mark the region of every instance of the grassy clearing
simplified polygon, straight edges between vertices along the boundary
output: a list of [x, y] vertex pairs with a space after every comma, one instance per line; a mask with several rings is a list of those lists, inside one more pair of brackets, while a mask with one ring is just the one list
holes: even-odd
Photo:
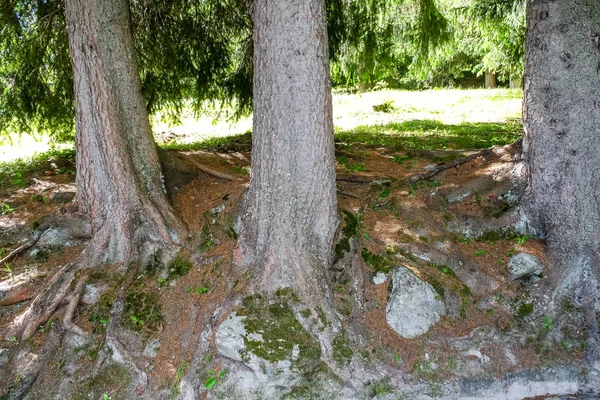
[[11, 185], [23, 187], [28, 184], [28, 176], [35, 172], [39, 172], [43, 173], [47, 168], [49, 163], [53, 162], [57, 164], [63, 173], [75, 173], [74, 169], [70, 167], [65, 167], [65, 165], [74, 165], [75, 161], [75, 153], [74, 149], [54, 149], [27, 157], [4, 162], [0, 162], [0, 188]]
[[515, 122], [499, 123], [465, 123], [448, 125], [437, 121], [429, 120], [411, 120], [400, 122], [393, 122], [383, 125], [360, 126], [348, 131], [337, 131], [335, 135], [337, 141], [347, 143], [357, 143], [401, 149], [453, 150], [488, 148], [495, 145], [505, 145], [513, 142], [520, 136], [522, 129], [521, 125]]
[[[518, 90], [499, 89], [491, 90], [434, 90], [414, 92], [410, 91], [389, 90], [353, 94], [333, 92], [333, 106], [336, 141], [348, 144], [357, 143], [403, 149], [453, 150], [486, 148], [495, 145], [502, 145], [514, 142], [521, 133], [520, 117], [522, 92]], [[226, 112], [220, 113], [214, 110], [198, 118], [186, 111], [181, 118], [182, 126], [169, 126], [155, 118], [154, 129], [158, 143], [163, 132], [175, 132], [176, 140], [161, 144], [165, 149], [216, 151], [248, 151], [251, 144], [251, 118], [245, 118], [235, 123], [228, 122]], [[11, 185], [23, 186], [28, 175], [47, 166], [50, 161], [73, 162], [74, 149], [50, 149], [33, 156], [33, 151], [43, 151], [45, 141], [41, 140], [37, 145], [26, 149], [23, 144], [7, 141], [0, 145], [0, 160], [11, 160], [0, 162], [0, 187]], [[15, 159], [15, 155], [23, 157], [24, 153], [27, 157]]]

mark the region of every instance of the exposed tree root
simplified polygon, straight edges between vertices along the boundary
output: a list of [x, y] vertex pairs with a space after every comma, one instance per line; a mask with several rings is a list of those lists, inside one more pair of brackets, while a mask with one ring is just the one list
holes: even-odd
[[127, 364], [137, 375], [138, 391], [142, 391], [148, 384], [148, 378], [146, 374], [136, 363], [131, 353], [121, 342], [118, 338], [118, 332], [121, 327], [121, 320], [124, 309], [125, 301], [124, 299], [127, 291], [137, 274], [137, 268], [131, 268], [125, 281], [121, 289], [119, 296], [111, 308], [109, 321], [106, 333], [105, 342], [108, 347], [113, 353], [113, 357]]
[[338, 189], [338, 193], [341, 195], [352, 198], [356, 199], [360, 199], [360, 196], [357, 195], [349, 192], [344, 191], [340, 189]]
[[481, 156], [490, 154], [493, 149], [487, 148], [465, 157], [461, 158], [455, 160], [450, 162], [437, 164], [434, 169], [428, 172], [420, 174], [413, 175], [406, 180], [410, 183], [414, 183], [422, 180], [429, 179], [443, 171], [463, 164], [468, 162]]
[[88, 336], [86, 332], [77, 325], [72, 322], [75, 311], [83, 292], [87, 278], [87, 275], [83, 275], [78, 280], [74, 290], [70, 296], [69, 303], [63, 319], [63, 323], [66, 329], [71, 332], [77, 335], [84, 337]]
[[7, 338], [16, 337], [22, 341], [29, 339], [43, 323], [47, 321], [68, 294], [75, 274], [78, 268], [73, 262], [58, 271], [42, 291], [34, 299], [24, 312], [21, 313], [13, 322], [9, 328]]
[[203, 165], [196, 160], [189, 158], [189, 162], [196, 168], [210, 175], [218, 178], [223, 180], [232, 181], [236, 180], [236, 177], [226, 173], [214, 170]]
[[0, 260], [0, 264], [3, 264], [11, 260], [23, 252], [35, 245], [39, 240], [47, 231], [47, 229], [43, 232], [35, 231], [33, 237], [24, 244], [20, 246], [12, 251], [6, 256]]
[[39, 286], [39, 282], [37, 279], [40, 275], [35, 268], [24, 273], [12, 277], [6, 280], [0, 282], [0, 306], [6, 306], [16, 304], [24, 301], [29, 300], [35, 296], [35, 289]]
[[380, 183], [391, 182], [394, 180], [392, 178], [384, 177], [373, 177], [356, 175], [346, 174], [338, 175], [337, 174], [336, 181], [341, 182], [345, 182], [361, 184], [370, 184], [378, 182]]

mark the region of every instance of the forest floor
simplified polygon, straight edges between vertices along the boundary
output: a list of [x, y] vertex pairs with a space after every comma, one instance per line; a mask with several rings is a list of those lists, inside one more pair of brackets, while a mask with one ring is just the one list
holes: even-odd
[[[369, 329], [370, 344], [350, 345], [350, 357], [378, 361], [425, 384], [431, 397], [442, 395], [444, 382], [453, 377], [466, 378], [501, 375], [546, 365], [578, 364], [583, 359], [582, 338], [575, 332], [558, 345], [545, 339], [552, 334], [552, 322], [543, 314], [533, 312], [538, 307], [530, 294], [538, 284], [538, 279], [510, 281], [507, 266], [510, 258], [519, 253], [531, 253], [546, 265], [544, 242], [509, 228], [506, 221], [515, 207], [522, 188], [515, 177], [519, 175], [518, 145], [508, 146], [521, 136], [514, 105], [496, 109], [499, 100], [515, 103], [515, 92], [503, 91], [460, 91], [415, 93], [410, 105], [402, 93], [390, 92], [361, 95], [355, 100], [361, 104], [344, 105], [351, 95], [337, 95], [336, 102], [354, 116], [354, 125], [340, 118], [336, 132], [336, 151], [339, 207], [344, 224], [354, 226], [353, 234], [366, 279], [361, 289], [365, 307], [363, 322]], [[140, 272], [127, 297], [122, 324], [135, 334], [129, 343], [136, 360], [149, 375], [153, 386], [176, 398], [181, 377], [188, 369], [204, 327], [200, 324], [203, 310], [214, 310], [238, 283], [228, 281], [237, 236], [233, 228], [243, 192], [248, 185], [251, 162], [249, 133], [197, 143], [181, 138], [165, 146], [193, 167], [198, 164], [231, 176], [233, 180], [224, 180], [198, 170], [189, 178], [170, 185], [173, 205], [193, 234], [192, 245], [183, 250], [176, 260], [160, 271], [148, 266]], [[60, 152], [36, 158], [35, 163], [13, 163], [0, 174], [0, 259], [26, 240], [31, 231], [44, 227], [49, 214], [61, 219], [76, 191], [72, 152]], [[129, 398], [121, 392], [127, 384], [118, 373], [103, 370], [93, 379], [81, 380], [97, 367], [110, 310], [122, 283], [122, 269], [110, 267], [92, 274], [73, 321], [93, 337], [81, 346], [70, 345], [76, 360], [56, 357], [37, 378], [30, 398], [50, 398], [49, 392], [59, 393], [62, 381], [71, 381], [74, 398]], [[47, 278], [81, 252], [86, 240], [56, 226], [45, 232], [34, 246], [0, 267], [0, 287], [21, 282], [23, 289], [8, 299], [0, 297], [0, 330], [2, 334]], [[446, 304], [447, 314], [426, 334], [413, 339], [403, 339], [386, 323], [389, 279], [376, 285], [372, 278], [398, 265], [404, 266], [433, 287]], [[27, 344], [9, 337], [1, 337], [0, 348], [7, 350], [11, 360], [40, 352], [65, 309], [60, 310]], [[207, 388], [204, 395], [226, 378], [226, 369], [211, 346], [197, 372]], [[343, 271], [330, 271], [338, 306], [343, 309], [357, 290]], [[387, 394], [394, 383], [384, 376], [364, 387], [365, 399]], [[470, 95], [478, 105], [468, 116], [446, 111], [451, 104], [467, 102]], [[421, 180], [415, 176], [473, 154], [471, 160]], [[19, 373], [12, 371], [0, 375], [0, 399], [14, 385]], [[440, 110], [430, 99], [440, 94]], [[481, 280], [468, 281], [476, 271]], [[410, 108], [414, 118], [402, 118]], [[496, 145], [490, 152], [476, 152]]]

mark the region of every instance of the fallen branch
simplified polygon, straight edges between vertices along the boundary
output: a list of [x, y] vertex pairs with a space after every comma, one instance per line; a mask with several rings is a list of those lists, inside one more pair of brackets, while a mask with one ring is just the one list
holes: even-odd
[[339, 175], [336, 177], [336, 181], [341, 182], [345, 182], [363, 184], [384, 183], [388, 182], [392, 182], [392, 178], [382, 177], [372, 177], [356, 175], [345, 174], [343, 175]]
[[342, 190], [338, 189], [338, 193], [341, 195], [356, 199], [360, 199], [360, 196], [357, 195], [352, 193], [346, 192]]
[[406, 179], [410, 183], [415, 183], [421, 180], [429, 179], [443, 171], [463, 164], [468, 162], [481, 156], [487, 155], [491, 153], [492, 149], [488, 148], [479, 151], [468, 156], [461, 158], [455, 160], [450, 162], [445, 163], [441, 163], [435, 166], [435, 168], [425, 173], [413, 175]]
[[82, 275], [79, 279], [72, 294], [71, 294], [68, 306], [63, 319], [63, 323], [66, 329], [71, 332], [79, 336], [84, 337], [88, 337], [87, 333], [73, 322], [73, 317], [77, 306], [79, 302], [83, 292], [87, 278], [87, 275]]
[[202, 171], [212, 176], [225, 180], [229, 181], [233, 181], [236, 180], [236, 177], [226, 173], [214, 170], [203, 165], [197, 161], [191, 158], [188, 158], [189, 162], [191, 162], [193, 166]]
[[25, 251], [35, 245], [39, 240], [48, 230], [48, 229], [41, 233], [37, 230], [36, 233], [29, 241], [10, 252], [9, 254], [0, 260], [0, 264], [3, 264], [9, 261], [24, 251]]

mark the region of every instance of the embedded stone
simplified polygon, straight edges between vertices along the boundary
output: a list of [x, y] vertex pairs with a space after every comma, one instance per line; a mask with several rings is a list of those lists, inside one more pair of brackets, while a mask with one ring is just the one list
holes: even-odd
[[392, 270], [392, 286], [388, 301], [386, 308], [386, 322], [401, 336], [407, 338], [413, 338], [425, 333], [440, 320], [441, 316], [446, 314], [445, 306], [439, 295], [431, 285], [415, 276], [408, 268], [402, 267], [397, 267]]

